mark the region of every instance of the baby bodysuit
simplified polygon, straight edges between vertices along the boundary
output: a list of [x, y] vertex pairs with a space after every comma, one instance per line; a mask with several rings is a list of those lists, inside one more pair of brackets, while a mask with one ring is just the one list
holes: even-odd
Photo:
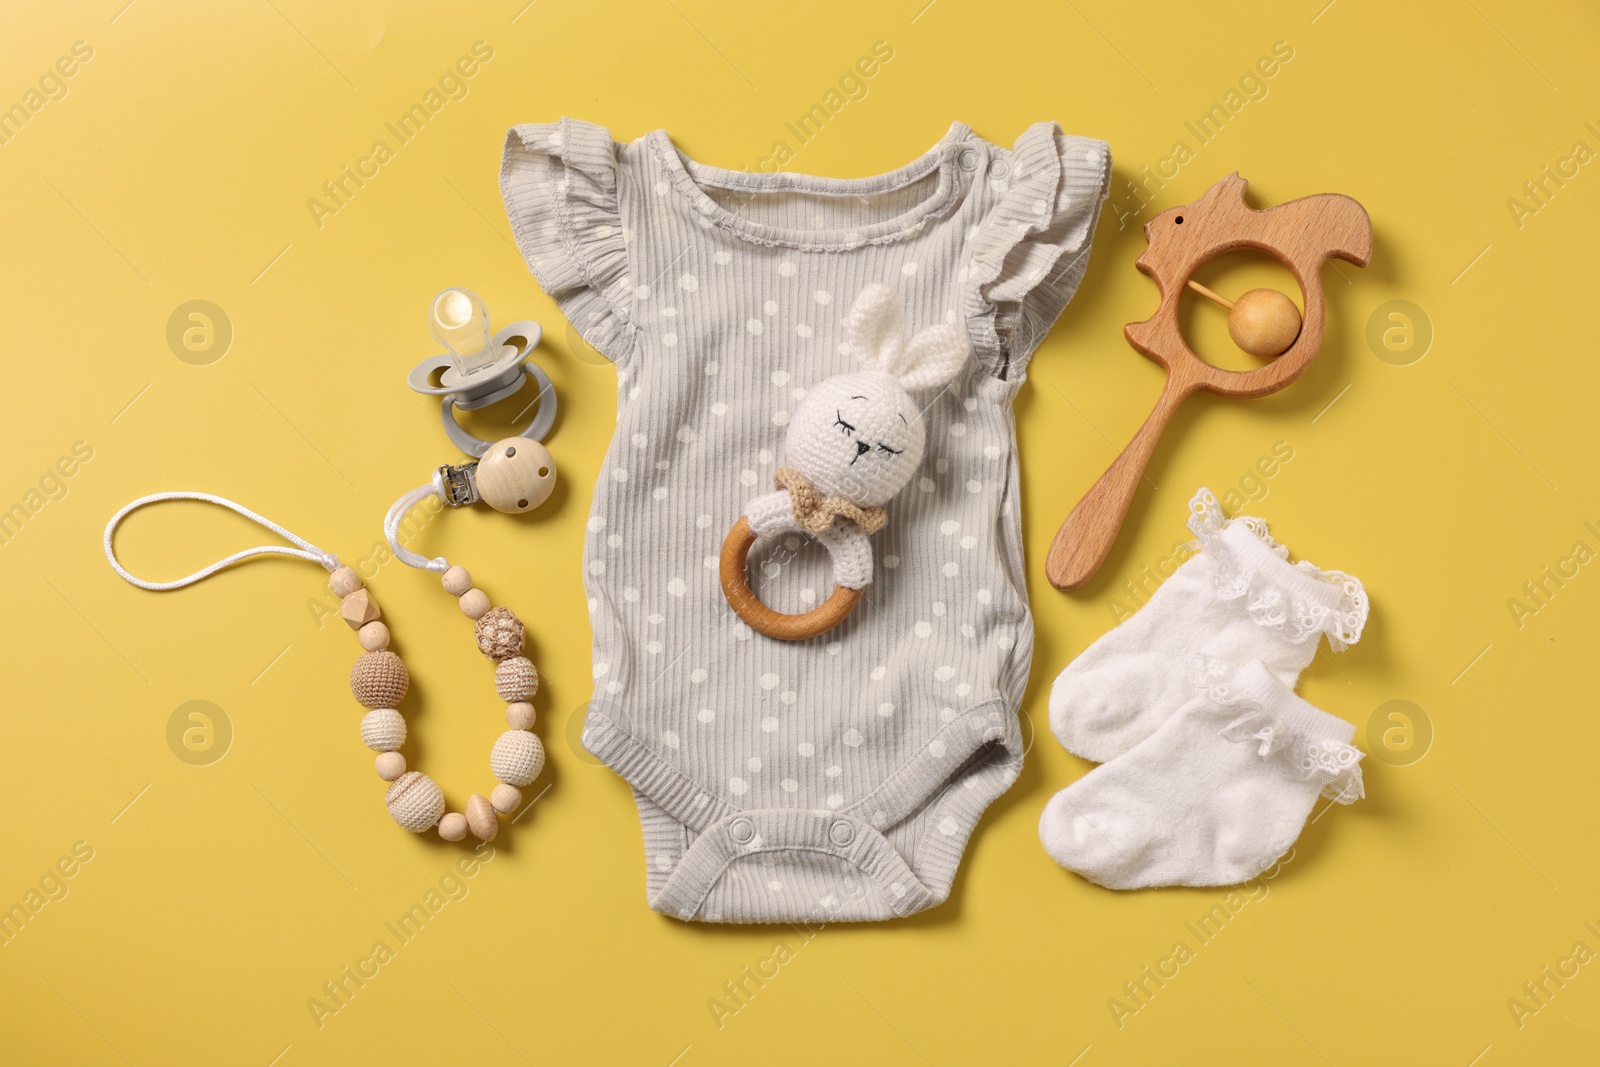
[[[1030, 357], [1081, 281], [1111, 169], [1107, 145], [1037, 123], [1007, 151], [957, 124], [924, 156], [886, 175], [851, 180], [719, 169], [689, 160], [660, 129], [625, 145], [594, 125], [568, 119], [509, 131], [500, 181], [515, 236], [537, 279], [586, 341], [617, 365], [619, 419], [595, 488], [583, 564], [594, 636], [593, 692], [582, 743], [630, 784], [642, 821], [650, 907], [681, 919], [728, 922], [880, 920], [913, 914], [946, 899], [964, 847], [982, 813], [1019, 775], [1023, 749], [1017, 717], [1033, 648], [1022, 552], [1012, 403]], [[858, 370], [841, 325], [857, 295], [876, 282], [900, 295], [908, 332], [947, 322], [964, 328], [973, 352], [949, 387], [925, 398], [926, 454], [910, 485], [888, 504], [886, 525], [872, 536], [873, 575], [852, 615], [825, 635], [790, 643], [751, 631], [727, 604], [716, 569], [723, 540], [751, 498], [772, 491], [789, 417], [808, 389], [829, 376]], [[811, 539], [791, 533], [760, 539], [749, 557], [752, 583], [767, 606], [791, 614], [815, 608], [834, 588], [828, 553]]]

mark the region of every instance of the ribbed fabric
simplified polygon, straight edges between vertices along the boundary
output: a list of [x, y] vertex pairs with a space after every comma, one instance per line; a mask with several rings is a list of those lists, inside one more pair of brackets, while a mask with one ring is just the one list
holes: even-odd
[[[510, 131], [501, 182], [515, 235], [536, 276], [587, 341], [618, 364], [619, 423], [596, 484], [584, 565], [595, 637], [594, 692], [583, 743], [632, 785], [643, 822], [650, 906], [681, 919], [733, 922], [876, 920], [908, 915], [945, 900], [965, 843], [986, 806], [1017, 778], [1023, 749], [1016, 719], [1033, 647], [1021, 552], [1012, 402], [1032, 352], [1076, 289], [1111, 174], [1104, 143], [1065, 136], [1051, 123], [1032, 126], [1008, 152], [956, 126], [922, 158], [889, 174], [855, 181], [719, 170], [687, 160], [661, 131], [618, 145], [603, 128], [569, 120]], [[927, 451], [909, 486], [889, 502], [887, 527], [871, 535], [874, 575], [853, 615], [826, 636], [790, 644], [756, 635], [728, 608], [717, 578], [720, 545], [747, 501], [768, 490], [783, 459], [785, 429], [806, 389], [860, 367], [844, 340], [844, 315], [871, 283], [887, 284], [903, 301], [907, 334], [944, 322], [964, 327], [975, 354], [946, 390], [922, 397]], [[826, 552], [797, 533], [763, 538], [750, 555], [754, 590], [769, 607], [790, 612], [814, 608], [833, 588]]]

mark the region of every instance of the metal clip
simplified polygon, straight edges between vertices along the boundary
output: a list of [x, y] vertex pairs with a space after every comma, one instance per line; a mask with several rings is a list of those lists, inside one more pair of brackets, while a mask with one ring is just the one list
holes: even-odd
[[465, 507], [476, 503], [481, 499], [476, 483], [475, 476], [477, 461], [460, 465], [443, 465], [439, 467], [436, 475], [443, 489], [444, 504], [451, 507]]

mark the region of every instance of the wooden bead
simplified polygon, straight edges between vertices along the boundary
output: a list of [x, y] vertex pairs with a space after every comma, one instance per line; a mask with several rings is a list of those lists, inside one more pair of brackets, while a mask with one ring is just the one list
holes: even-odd
[[524, 643], [524, 625], [508, 608], [497, 607], [490, 610], [477, 619], [475, 626], [475, 636], [480, 652], [491, 659], [502, 660], [518, 655], [522, 651]]
[[464, 814], [457, 812], [451, 812], [444, 815], [438, 823], [438, 831], [441, 839], [452, 842], [462, 840], [467, 834], [469, 829], [467, 820]]
[[465, 807], [466, 821], [474, 836], [485, 842], [492, 841], [498, 833], [499, 824], [495, 809], [489, 800], [480, 795], [474, 794], [469, 798]]
[[363, 743], [374, 751], [389, 752], [399, 749], [406, 739], [407, 729], [404, 717], [396, 710], [389, 707], [370, 710], [361, 720], [360, 730]]
[[376, 619], [361, 626], [357, 633], [358, 639], [363, 649], [367, 651], [378, 651], [387, 649], [390, 639], [390, 632], [385, 623]]
[[536, 715], [535, 708], [531, 703], [523, 701], [509, 703], [506, 710], [506, 719], [509, 727], [516, 730], [530, 730], [535, 723]]
[[363, 584], [356, 572], [348, 566], [341, 566], [330, 574], [330, 585], [334, 594], [342, 598], [362, 588]]
[[340, 610], [341, 616], [353, 630], [359, 630], [368, 623], [378, 619], [382, 613], [368, 590], [362, 588], [343, 597]]
[[515, 656], [499, 662], [495, 671], [495, 687], [500, 698], [508, 703], [530, 701], [537, 692], [539, 678], [537, 670], [532, 662], [524, 656]]
[[555, 487], [556, 475], [553, 459], [541, 443], [526, 438], [514, 437], [495, 442], [479, 459], [475, 474], [475, 482], [482, 499], [498, 511], [515, 514], [531, 510], [549, 498]]
[[415, 833], [423, 832], [437, 824], [444, 813], [445, 803], [442, 792], [433, 780], [420, 772], [412, 771], [403, 774], [392, 783], [385, 797], [385, 804], [392, 817], [402, 828]]
[[375, 762], [376, 773], [382, 780], [393, 782], [406, 773], [406, 762], [403, 755], [396, 751], [384, 751], [377, 756]]
[[480, 589], [472, 588], [460, 596], [459, 601], [462, 611], [470, 618], [475, 620], [480, 618], [490, 610], [491, 604], [488, 595]]
[[507, 815], [521, 806], [522, 796], [521, 791], [515, 787], [501, 782], [493, 788], [489, 797], [489, 801], [496, 811]]
[[1300, 333], [1302, 322], [1299, 310], [1290, 298], [1277, 290], [1258, 288], [1244, 293], [1236, 302], [1228, 317], [1229, 335], [1241, 349], [1255, 356], [1265, 358], [1275, 357], [1288, 350]]
[[497, 740], [492, 748], [490, 762], [492, 772], [500, 782], [520, 787], [529, 785], [536, 779], [543, 767], [545, 756], [542, 744], [537, 736], [525, 730], [508, 730]]
[[447, 592], [458, 597], [465, 593], [472, 588], [472, 580], [468, 571], [463, 567], [456, 565], [448, 568], [441, 577], [442, 585]]
[[409, 678], [404, 663], [392, 652], [381, 650], [367, 653], [357, 659], [351, 670], [350, 679], [351, 689], [359, 703], [369, 708], [392, 708], [402, 700], [408, 690]]

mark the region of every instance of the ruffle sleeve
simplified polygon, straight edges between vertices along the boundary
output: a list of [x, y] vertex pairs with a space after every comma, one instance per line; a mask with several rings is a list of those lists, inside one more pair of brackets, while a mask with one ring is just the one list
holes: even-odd
[[627, 314], [632, 289], [624, 231], [619, 207], [617, 150], [607, 129], [564, 117], [559, 123], [515, 126], [508, 131], [501, 170], [501, 190], [517, 244], [543, 290], [556, 301], [569, 322], [590, 345], [615, 362], [633, 349], [638, 331]]
[[1102, 204], [1108, 194], [1111, 166], [1109, 147], [1104, 141], [1065, 135], [1056, 123], [1038, 123], [1022, 133], [1008, 159], [1002, 155], [990, 169], [990, 182], [1000, 198], [973, 238], [963, 310], [977, 355], [992, 372], [1004, 378], [1023, 366], [1070, 301], [1083, 275]]

